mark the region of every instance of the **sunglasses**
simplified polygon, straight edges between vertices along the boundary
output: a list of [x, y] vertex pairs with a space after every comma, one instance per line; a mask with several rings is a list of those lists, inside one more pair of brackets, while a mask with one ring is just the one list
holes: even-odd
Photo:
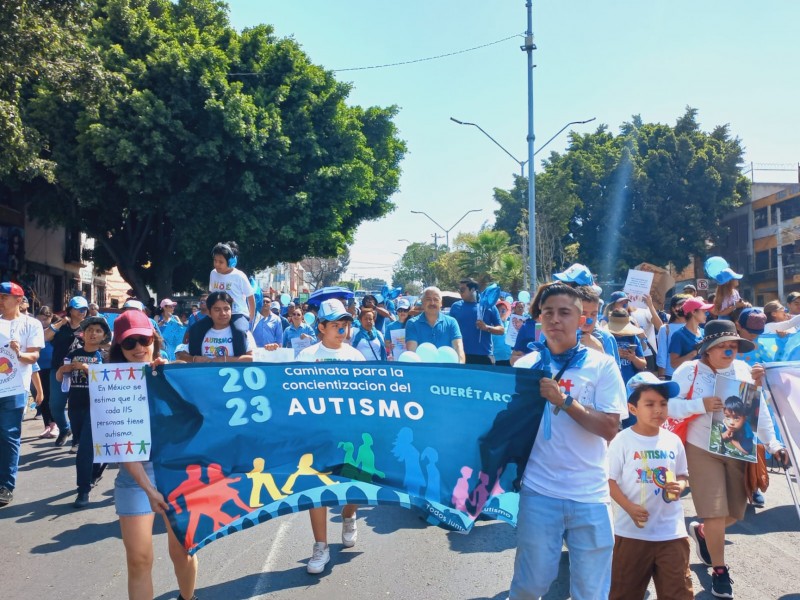
[[130, 336], [121, 342], [120, 345], [124, 350], [130, 351], [134, 349], [138, 344], [144, 347], [148, 347], [153, 344], [154, 338], [151, 336], [147, 337], [141, 336]]

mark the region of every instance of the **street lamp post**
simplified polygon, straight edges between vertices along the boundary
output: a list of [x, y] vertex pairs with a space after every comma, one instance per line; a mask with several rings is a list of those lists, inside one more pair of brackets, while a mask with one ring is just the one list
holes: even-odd
[[429, 215], [423, 211], [419, 211], [411, 210], [410, 212], [414, 214], [420, 214], [426, 216], [430, 220], [438, 227], [445, 232], [446, 244], [448, 251], [450, 247], [449, 242], [449, 232], [453, 230], [463, 219], [471, 213], [477, 212], [481, 212], [482, 209], [471, 209], [465, 213], [448, 229], [445, 228], [437, 222]]

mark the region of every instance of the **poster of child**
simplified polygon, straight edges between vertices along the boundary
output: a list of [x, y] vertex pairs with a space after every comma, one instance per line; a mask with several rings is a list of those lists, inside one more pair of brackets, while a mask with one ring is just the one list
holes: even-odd
[[736, 380], [719, 375], [716, 378], [714, 395], [722, 399], [724, 409], [713, 414], [709, 446], [710, 452], [749, 462], [756, 462], [757, 428], [759, 409], [759, 392], [753, 384]]

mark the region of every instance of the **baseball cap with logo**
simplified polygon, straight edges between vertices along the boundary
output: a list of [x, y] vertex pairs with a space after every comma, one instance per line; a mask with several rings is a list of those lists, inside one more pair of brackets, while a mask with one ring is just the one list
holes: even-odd
[[15, 283], [11, 282], [2, 282], [0, 285], [0, 294], [20, 297], [24, 297], [24, 292], [21, 286]]
[[68, 308], [71, 309], [84, 310], [88, 310], [88, 301], [82, 296], [76, 296], [71, 298], [68, 304]]
[[766, 314], [757, 308], [746, 308], [740, 312], [738, 319], [738, 325], [753, 335], [760, 335], [764, 333], [765, 327], [767, 320]]
[[397, 310], [409, 310], [410, 308], [410, 303], [408, 299], [404, 298], [400, 298], [397, 302]]
[[555, 280], [570, 284], [575, 284], [579, 286], [591, 286], [594, 282], [593, 277], [589, 268], [581, 264], [577, 263], [572, 265], [563, 272], [557, 273], [553, 275]]
[[167, 306], [175, 306], [178, 304], [167, 297], [160, 302], [160, 308], [163, 308], [162, 309]]
[[346, 311], [342, 302], [336, 299], [329, 299], [321, 302], [318, 312], [318, 319], [321, 321], [332, 321], [347, 320], [352, 321], [353, 317]]

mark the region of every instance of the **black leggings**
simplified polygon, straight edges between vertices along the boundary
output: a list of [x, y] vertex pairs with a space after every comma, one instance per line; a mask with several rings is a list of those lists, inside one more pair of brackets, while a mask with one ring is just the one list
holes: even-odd
[[[45, 427], [49, 426], [54, 420], [50, 408], [50, 369], [41, 369], [39, 372], [43, 393], [43, 401], [38, 407], [38, 413], [42, 416]], [[32, 390], [34, 394], [35, 398], [35, 391]]]

